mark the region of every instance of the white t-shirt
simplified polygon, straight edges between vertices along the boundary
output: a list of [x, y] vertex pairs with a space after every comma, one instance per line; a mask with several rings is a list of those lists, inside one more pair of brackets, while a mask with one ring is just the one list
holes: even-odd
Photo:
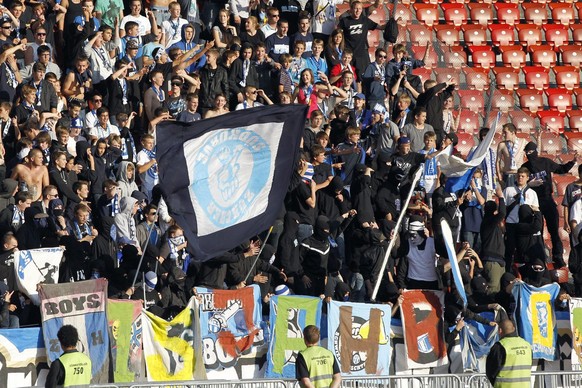
[[235, 108], [235, 110], [242, 110], [257, 107], [262, 106], [264, 105], [260, 103], [255, 101], [252, 106], [248, 105], [248, 104], [245, 100], [243, 103], [239, 103]]
[[110, 135], [113, 134], [120, 135], [120, 132], [117, 126], [111, 124], [107, 124], [107, 128], [103, 128], [101, 125], [97, 124], [95, 127], [91, 128], [90, 132], [90, 136], [94, 136], [98, 139], [106, 138]]
[[[524, 204], [539, 207], [539, 203], [537, 193], [533, 189], [529, 188], [524, 192]], [[509, 186], [504, 191], [504, 197], [506, 206], [510, 206], [511, 204], [515, 202], [514, 196], [518, 193], [518, 188], [515, 186]], [[519, 206], [515, 206], [506, 218], [506, 223], [519, 223]]]
[[188, 20], [181, 18], [177, 20], [165, 20], [162, 24], [162, 28], [164, 31], [165, 35], [168, 40], [166, 47], [167, 48], [178, 42], [182, 39], [182, 29], [184, 25], [188, 24]]
[[146, 32], [151, 30], [151, 24], [148, 18], [144, 16], [140, 15], [136, 17], [135, 17], [131, 15], [126, 15], [128, 16], [124, 16], [121, 22], [120, 29], [125, 29], [125, 24], [130, 21], [138, 23], [139, 27], [139, 36], [143, 36], [147, 34], [148, 33]]
[[[142, 187], [148, 196], [148, 198], [151, 197], [151, 192], [153, 188], [159, 181], [157, 166], [156, 163], [145, 172], [139, 175], [142, 183]], [[152, 158], [148, 154], [143, 148], [137, 155], [137, 167], [142, 166], [150, 162]]]

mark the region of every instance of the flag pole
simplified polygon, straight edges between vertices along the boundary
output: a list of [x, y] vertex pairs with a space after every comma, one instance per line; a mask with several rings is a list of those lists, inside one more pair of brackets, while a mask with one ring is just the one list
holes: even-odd
[[[394, 230], [397, 234], [401, 224], [404, 216], [408, 207], [412, 196], [416, 186], [422, 174], [422, 168], [418, 168], [414, 176], [411, 187], [406, 200], [403, 205], [401, 209], [400, 214]], [[391, 239], [385, 254], [381, 268], [371, 297], [371, 301], [375, 301], [387, 264], [391, 251], [395, 245], [396, 239], [396, 233], [392, 239]]]
[[254, 268], [262, 252], [270, 236], [273, 229], [273, 226], [271, 226], [265, 239], [263, 244], [262, 244], [259, 252], [253, 263], [253, 264], [244, 278], [243, 281], [247, 281], [246, 280], [250, 275]]
[[151, 228], [149, 228], [147, 236], [145, 240], [144, 247], [142, 248], [142, 252], [138, 266], [137, 266], [135, 275], [132, 284], [131, 289], [135, 286], [139, 272], [139, 270], [141, 267], [145, 254], [148, 243], [151, 236], [152, 231], [155, 227], [155, 223], [152, 223], [152, 224]]

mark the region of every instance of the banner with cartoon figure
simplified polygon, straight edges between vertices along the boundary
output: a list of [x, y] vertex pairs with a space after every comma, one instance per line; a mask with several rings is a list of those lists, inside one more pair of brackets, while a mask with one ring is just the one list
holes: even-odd
[[169, 322], [147, 311], [142, 312], [143, 336], [143, 350], [147, 371], [148, 381], [206, 380], [206, 375], [202, 359], [200, 328], [196, 299], [192, 296], [186, 308], [182, 311]]
[[391, 305], [376, 305], [331, 301], [328, 308], [328, 348], [334, 355], [338, 361], [342, 374], [346, 376], [355, 375], [388, 375], [392, 350], [390, 344]]
[[42, 320], [42, 326], [49, 363], [61, 356], [62, 350], [56, 334], [63, 325], [72, 325], [78, 330], [79, 342], [78, 350], [87, 354], [92, 359], [92, 384], [108, 383], [109, 357], [109, 341], [106, 311], [107, 279], [98, 279], [71, 283], [53, 284], [44, 284], [39, 287], [40, 305]]
[[322, 301], [321, 298], [305, 296], [273, 296], [270, 301], [270, 319], [272, 331], [267, 358], [267, 366], [265, 377], [270, 378], [295, 378], [295, 363], [298, 352], [306, 348], [303, 338], [303, 329], [309, 325], [313, 325], [320, 326]]
[[246, 379], [263, 377], [269, 336], [267, 327], [261, 316], [262, 310], [260, 289], [257, 284], [237, 290], [214, 290], [206, 288], [197, 287], [196, 291], [199, 299], [199, 307], [201, 334], [203, 346], [204, 365], [209, 379]]
[[556, 350], [557, 335], [554, 303], [560, 290], [560, 286], [556, 283], [540, 287], [534, 287], [522, 282], [516, 282], [513, 287], [512, 294], [516, 302], [514, 313], [518, 334], [532, 345], [533, 359], [542, 359], [550, 361], [556, 360], [557, 355]]
[[572, 366], [576, 365], [579, 367], [582, 363], [582, 298], [570, 298], [570, 316], [572, 335]]
[[113, 366], [113, 372], [114, 382], [136, 382], [145, 380], [143, 367], [142, 348], [142, 320], [141, 316], [142, 306], [142, 301], [108, 299], [107, 309], [110, 341], [111, 347], [111, 362]]
[[416, 369], [442, 366], [448, 364], [444, 334], [443, 308], [444, 296], [442, 291], [422, 290], [405, 290], [403, 293], [404, 299], [401, 306], [401, 313], [403, 324], [408, 369]]
[[20, 291], [28, 295], [34, 304], [38, 306], [40, 302], [37, 290], [38, 283], [49, 284], [54, 284], [58, 283], [59, 269], [63, 254], [63, 249], [58, 247], [56, 248], [45, 248], [29, 250], [24, 250], [16, 252], [14, 261], [15, 277]]
[[0, 330], [0, 387], [7, 387], [14, 388], [35, 386], [44, 386], [48, 372], [48, 368], [45, 348], [41, 328], [37, 327], [33, 328], [9, 329]]

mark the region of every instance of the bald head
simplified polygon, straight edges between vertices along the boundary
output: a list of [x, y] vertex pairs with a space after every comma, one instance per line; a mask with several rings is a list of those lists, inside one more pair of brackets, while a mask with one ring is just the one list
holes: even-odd
[[499, 325], [499, 329], [501, 330], [501, 335], [504, 336], [512, 333], [515, 332], [515, 327], [512, 321], [508, 319], [506, 319], [501, 321]]

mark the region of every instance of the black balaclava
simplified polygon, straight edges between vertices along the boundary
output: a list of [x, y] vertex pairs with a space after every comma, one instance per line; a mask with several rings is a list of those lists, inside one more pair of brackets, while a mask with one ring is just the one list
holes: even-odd
[[330, 234], [330, 225], [328, 217], [320, 215], [317, 219], [315, 224], [314, 233], [314, 237], [318, 239], [319, 240], [323, 241], [327, 240]]

